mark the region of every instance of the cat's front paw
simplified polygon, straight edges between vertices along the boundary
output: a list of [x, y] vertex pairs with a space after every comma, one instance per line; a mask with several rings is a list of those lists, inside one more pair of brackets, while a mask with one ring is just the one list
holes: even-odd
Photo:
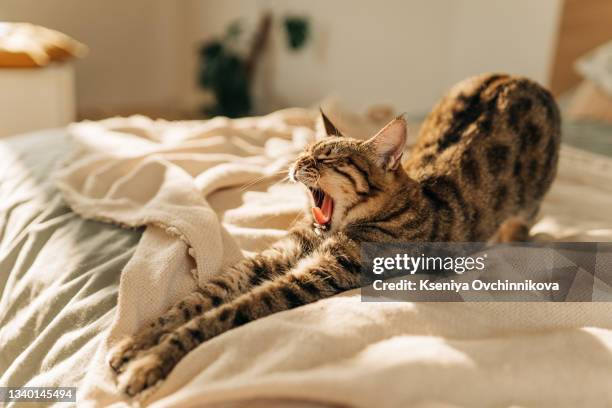
[[114, 371], [119, 374], [124, 370], [126, 365], [138, 355], [147, 350], [155, 346], [159, 343], [160, 339], [166, 332], [164, 327], [157, 323], [153, 323], [135, 335], [127, 337], [116, 344], [110, 351], [108, 360], [109, 364]]
[[[130, 396], [133, 396], [150, 387], [167, 376], [181, 359], [194, 347], [199, 344], [186, 337], [184, 331], [176, 331], [163, 335], [156, 346], [144, 351], [137, 353], [136, 357], [131, 359], [128, 363], [123, 363], [123, 368], [119, 374], [117, 383], [120, 389]], [[118, 361], [122, 361], [121, 357], [117, 356]]]
[[110, 350], [109, 355], [108, 361], [111, 368], [118, 374], [122, 372], [127, 363], [128, 363], [137, 355], [139, 348], [134, 338], [135, 337], [127, 337], [118, 343]]
[[154, 385], [159, 381], [165, 378], [165, 374], [163, 361], [158, 354], [150, 353], [136, 359], [132, 361], [118, 377], [118, 388], [131, 397]]
[[110, 350], [108, 362], [112, 369], [118, 374], [124, 370], [127, 364], [143, 352], [158, 344], [159, 338], [160, 337], [158, 333], [143, 332], [136, 336], [131, 336], [122, 340]]

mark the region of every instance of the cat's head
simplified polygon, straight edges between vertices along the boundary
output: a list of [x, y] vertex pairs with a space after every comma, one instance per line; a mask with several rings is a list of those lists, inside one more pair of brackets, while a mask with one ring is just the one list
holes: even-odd
[[326, 136], [308, 146], [298, 157], [289, 170], [289, 179], [302, 183], [310, 190], [313, 222], [332, 230], [336, 226], [340, 227], [363, 214], [376, 210], [375, 206], [380, 205], [393, 197], [393, 192], [397, 191], [398, 183], [404, 183], [409, 179], [401, 165], [401, 160], [407, 137], [407, 124], [402, 116], [391, 121], [374, 136], [364, 141], [344, 136], [321, 111], [322, 120], [324, 124]]

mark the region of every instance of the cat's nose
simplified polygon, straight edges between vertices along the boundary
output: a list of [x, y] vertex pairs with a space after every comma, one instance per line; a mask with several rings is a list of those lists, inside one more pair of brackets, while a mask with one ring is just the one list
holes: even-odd
[[289, 171], [289, 178], [292, 180], [299, 181], [305, 183], [312, 183], [315, 178], [316, 180], [316, 172], [317, 174], [316, 164], [315, 160], [310, 157], [306, 156], [298, 158], [294, 164]]

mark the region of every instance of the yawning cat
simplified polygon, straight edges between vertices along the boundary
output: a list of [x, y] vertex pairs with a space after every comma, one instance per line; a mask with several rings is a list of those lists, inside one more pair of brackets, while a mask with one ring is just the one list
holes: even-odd
[[119, 375], [120, 386], [129, 394], [133, 395], [165, 378], [182, 357], [203, 342], [226, 331], [279, 311], [297, 307], [360, 286], [360, 244], [365, 242], [487, 241], [493, 239], [505, 241], [527, 238], [528, 228], [555, 176], [560, 139], [560, 118], [557, 106], [549, 92], [530, 80], [506, 75], [486, 74], [464, 81], [453, 88], [432, 111], [423, 124], [417, 144], [402, 165], [407, 129], [404, 118], [394, 119], [369, 140], [361, 141], [344, 136], [326, 116], [322, 117], [328, 137], [313, 143], [299, 155], [289, 172], [290, 180], [304, 184], [310, 193], [313, 207], [302, 223], [292, 228], [286, 237], [268, 249], [225, 270], [135, 335], [120, 342], [111, 354], [110, 365]]

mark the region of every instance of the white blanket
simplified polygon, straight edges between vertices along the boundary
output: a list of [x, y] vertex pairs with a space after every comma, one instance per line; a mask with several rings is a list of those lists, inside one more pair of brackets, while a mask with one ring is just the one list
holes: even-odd
[[[469, 406], [514, 405], [547, 406], [612, 404], [612, 304], [482, 303], [360, 303], [359, 291], [352, 292], [262, 319], [208, 341], [186, 356], [165, 381], [139, 398], [139, 402], [158, 407], [181, 407], [266, 398], [343, 404], [361, 407], [392, 407], [439, 404]], [[140, 117], [76, 124], [71, 131], [80, 148], [56, 173], [57, 183], [72, 208], [82, 216], [130, 227], [148, 226], [136, 252], [122, 273], [117, 312], [105, 342], [97, 350], [79, 390], [79, 405], [102, 405], [131, 403], [115, 387], [113, 375], [106, 362], [108, 348], [122, 336], [134, 332], [202, 282], [248, 252], [258, 250], [283, 234], [305, 205], [305, 195], [298, 184], [273, 184], [270, 177], [253, 184], [255, 178], [280, 173], [304, 145], [314, 138], [316, 112], [292, 108], [263, 117], [234, 120], [219, 118], [203, 122], [156, 122]], [[543, 217], [533, 231], [564, 240], [612, 241], [612, 161], [564, 147], [558, 177], [542, 208]], [[340, 126], [363, 138], [381, 124], [354, 116]]]

